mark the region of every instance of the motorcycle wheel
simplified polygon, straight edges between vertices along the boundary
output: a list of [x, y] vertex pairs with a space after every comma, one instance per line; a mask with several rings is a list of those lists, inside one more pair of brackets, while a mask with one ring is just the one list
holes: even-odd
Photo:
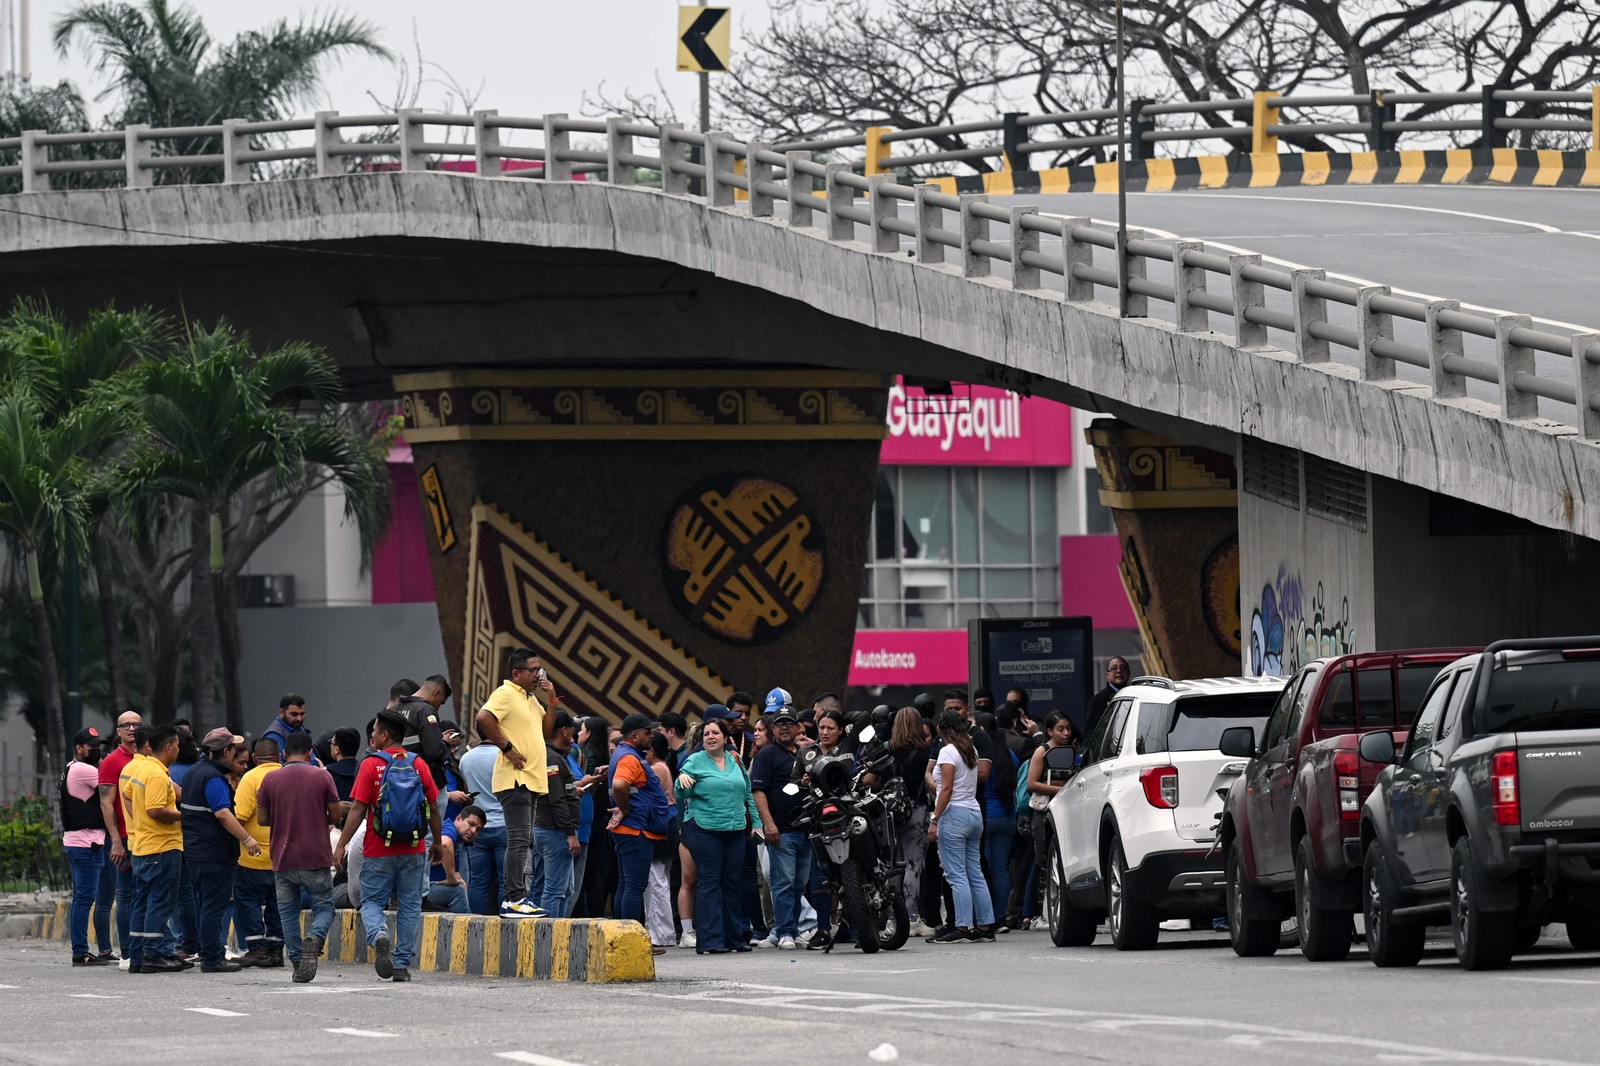
[[909, 937], [910, 927], [909, 914], [903, 894], [894, 894], [887, 907], [883, 908], [878, 938], [880, 948], [884, 950], [896, 950], [905, 945]]
[[879, 949], [879, 924], [869, 905], [862, 881], [860, 865], [852, 861], [846, 861], [839, 866], [841, 889], [845, 910], [857, 937], [857, 946], [866, 954], [876, 953]]

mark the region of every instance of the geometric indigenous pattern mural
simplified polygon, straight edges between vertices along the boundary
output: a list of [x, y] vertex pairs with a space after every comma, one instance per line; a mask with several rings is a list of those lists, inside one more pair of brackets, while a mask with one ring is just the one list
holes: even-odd
[[525, 646], [541, 655], [558, 693], [574, 714], [597, 714], [615, 722], [636, 710], [655, 718], [667, 710], [698, 717], [706, 705], [721, 701], [733, 687], [670, 640], [583, 573], [496, 508], [479, 500], [471, 510], [470, 551], [466, 604], [464, 706], [480, 707], [500, 681], [507, 652]]

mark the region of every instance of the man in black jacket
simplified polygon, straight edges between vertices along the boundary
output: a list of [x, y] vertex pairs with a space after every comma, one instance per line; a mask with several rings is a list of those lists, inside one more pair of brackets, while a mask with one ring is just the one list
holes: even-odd
[[576, 721], [565, 711], [556, 711], [554, 730], [546, 747], [547, 793], [536, 801], [534, 813], [534, 870], [528, 898], [552, 917], [563, 918], [574, 869], [574, 862], [581, 849], [578, 833], [581, 814], [581, 797], [568, 757], [575, 741]]
[[408, 733], [403, 747], [418, 754], [428, 766], [435, 782], [443, 790], [446, 779], [445, 771], [449, 748], [443, 737], [440, 710], [451, 697], [452, 691], [447, 679], [440, 674], [427, 677], [412, 695], [398, 699], [392, 710], [406, 717]]
[[1103, 715], [1117, 692], [1129, 682], [1131, 674], [1130, 666], [1126, 659], [1116, 655], [1108, 662], [1106, 670], [1106, 686], [1095, 695], [1089, 705], [1083, 734], [1085, 738], [1092, 736], [1099, 720]]

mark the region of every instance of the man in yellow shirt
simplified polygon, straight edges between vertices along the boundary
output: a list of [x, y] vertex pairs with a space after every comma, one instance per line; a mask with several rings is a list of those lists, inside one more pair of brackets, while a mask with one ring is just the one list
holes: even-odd
[[128, 830], [128, 849], [132, 858], [133, 891], [129, 941], [129, 972], [136, 974], [172, 972], [188, 968], [178, 958], [167, 931], [176, 905], [182, 870], [183, 840], [177, 790], [167, 770], [177, 758], [179, 743], [175, 728], [142, 726], [134, 732], [135, 754], [120, 775], [118, 788]]
[[241, 849], [234, 884], [234, 928], [246, 952], [237, 962], [244, 967], [282, 967], [284, 963], [284, 943], [270, 854], [270, 829], [258, 820], [258, 794], [262, 779], [280, 768], [280, 747], [275, 737], [263, 736], [254, 745], [254, 765], [241, 779], [235, 795], [235, 816], [260, 846], [257, 855]]
[[534, 652], [525, 648], [512, 651], [508, 658], [509, 679], [493, 692], [475, 717], [481, 736], [501, 750], [493, 769], [492, 787], [503, 808], [507, 837], [500, 916], [504, 919], [546, 916], [527, 896], [529, 861], [535, 797], [547, 793], [546, 740], [553, 735], [556, 716], [554, 690]]

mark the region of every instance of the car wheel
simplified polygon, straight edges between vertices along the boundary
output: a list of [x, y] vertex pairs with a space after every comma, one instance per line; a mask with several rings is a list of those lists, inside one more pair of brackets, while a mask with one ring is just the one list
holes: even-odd
[[1351, 914], [1342, 910], [1325, 908], [1327, 892], [1323, 878], [1315, 869], [1310, 836], [1301, 837], [1295, 853], [1295, 895], [1300, 949], [1307, 960], [1315, 962], [1342, 960], [1348, 956], [1352, 942], [1353, 923]]
[[1476, 863], [1470, 840], [1464, 836], [1455, 845], [1452, 852], [1451, 881], [1451, 926], [1457, 958], [1463, 968], [1473, 971], [1499, 969], [1508, 965], [1514, 952], [1517, 921], [1515, 912], [1487, 913], [1480, 909], [1480, 887], [1483, 876]]
[[1152, 906], [1135, 898], [1128, 884], [1128, 867], [1120, 839], [1113, 839], [1106, 878], [1109, 932], [1118, 950], [1144, 950], [1153, 947], [1158, 940], [1160, 917]]
[[1068, 895], [1059, 854], [1052, 845], [1053, 856], [1046, 881], [1045, 909], [1052, 942], [1057, 947], [1090, 946], [1093, 942], [1097, 932], [1098, 918], [1095, 914], [1083, 911], [1073, 905]]
[[1245, 918], [1245, 905], [1248, 895], [1254, 903], [1261, 896], [1270, 895], [1246, 881], [1241, 843], [1236, 839], [1231, 846], [1226, 863], [1226, 894], [1230, 942], [1236, 954], [1241, 957], [1263, 957], [1272, 955], [1279, 949], [1280, 921], [1272, 919]]
[[1394, 901], [1398, 899], [1398, 892], [1386, 863], [1385, 852], [1381, 843], [1374, 841], [1367, 848], [1363, 868], [1364, 925], [1369, 957], [1375, 965], [1384, 968], [1414, 966], [1422, 959], [1427, 928], [1421, 924], [1397, 924], [1392, 916]]
[[1579, 952], [1588, 952], [1600, 950], [1600, 920], [1589, 919], [1581, 921], [1569, 921], [1566, 925], [1567, 936], [1572, 947]]

